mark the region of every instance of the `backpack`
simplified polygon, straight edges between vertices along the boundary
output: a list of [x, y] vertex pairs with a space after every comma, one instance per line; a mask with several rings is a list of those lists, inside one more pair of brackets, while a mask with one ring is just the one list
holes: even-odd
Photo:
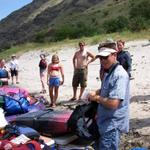
[[46, 69], [47, 67], [47, 62], [46, 61], [42, 59], [41, 61], [40, 59], [39, 67], [42, 69]]
[[80, 137], [89, 140], [97, 139], [99, 136], [98, 128], [97, 126], [95, 116], [96, 118], [97, 108], [98, 104], [95, 102], [90, 102], [92, 103], [75, 106], [77, 107], [75, 109], [68, 120], [67, 124], [68, 128], [68, 130], [74, 133]]
[[[99, 138], [100, 137], [99, 133], [98, 128], [95, 117], [96, 117], [98, 104], [97, 102], [92, 102], [90, 103], [77, 106], [73, 112], [68, 120], [67, 124], [68, 128], [68, 130], [76, 134], [80, 137], [90, 140], [94, 140]], [[109, 75], [107, 77], [111, 75], [115, 69], [119, 64], [120, 63], [115, 63], [113, 67], [109, 73]]]

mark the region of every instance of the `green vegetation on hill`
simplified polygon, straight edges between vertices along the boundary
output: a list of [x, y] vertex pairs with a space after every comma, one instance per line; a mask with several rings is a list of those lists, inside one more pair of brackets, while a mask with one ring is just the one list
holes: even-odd
[[[67, 16], [60, 22], [60, 19], [52, 30], [44, 30], [41, 32], [36, 34], [36, 38], [35, 41], [37, 42], [52, 41], [59, 41], [67, 38], [72, 39], [80, 38], [84, 36], [93, 36], [95, 35], [109, 33], [127, 31], [138, 32], [144, 29], [148, 29], [150, 25], [150, 1], [148, 0], [113, 0], [115, 1], [108, 0], [110, 1], [105, 1], [97, 6], [97, 5], [81, 13], [74, 13]], [[49, 36], [52, 35], [54, 36]]]
[[45, 43], [57, 42], [62, 41], [68, 39], [72, 40], [87, 37], [96, 37], [102, 36], [108, 34], [119, 32], [124, 33], [130, 33], [139, 32], [145, 30], [149, 31], [150, 23], [150, 0], [41, 0], [35, 0], [30, 4], [26, 6], [21, 9], [16, 11], [0, 22], [0, 51], [2, 52], [6, 50], [8, 51], [14, 46], [23, 44], [28, 43], [36, 43], [39, 45], [45, 45]]

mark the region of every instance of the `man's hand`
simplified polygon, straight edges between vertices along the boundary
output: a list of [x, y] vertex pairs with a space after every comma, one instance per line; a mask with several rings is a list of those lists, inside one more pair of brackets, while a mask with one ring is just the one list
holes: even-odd
[[97, 99], [101, 96], [97, 95], [97, 91], [92, 91], [90, 92], [89, 93], [89, 99], [90, 101], [94, 101], [97, 102]]

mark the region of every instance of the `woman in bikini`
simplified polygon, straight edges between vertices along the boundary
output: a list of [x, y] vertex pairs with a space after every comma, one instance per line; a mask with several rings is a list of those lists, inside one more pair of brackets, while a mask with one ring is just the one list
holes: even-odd
[[[47, 83], [49, 87], [49, 94], [51, 102], [51, 106], [50, 104], [51, 107], [56, 107], [56, 103], [58, 96], [58, 94], [59, 86], [63, 84], [64, 82], [64, 75], [63, 66], [60, 64], [58, 54], [57, 56], [56, 54], [52, 56], [51, 62], [48, 66], [47, 79]], [[60, 73], [61, 75], [61, 80], [60, 77]]]

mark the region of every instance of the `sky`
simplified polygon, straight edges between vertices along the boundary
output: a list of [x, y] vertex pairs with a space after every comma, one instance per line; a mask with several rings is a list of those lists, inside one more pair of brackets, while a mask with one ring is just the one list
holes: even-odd
[[26, 5], [27, 4], [33, 1], [31, 0], [0, 0], [0, 20], [4, 18], [14, 11], [19, 9]]

